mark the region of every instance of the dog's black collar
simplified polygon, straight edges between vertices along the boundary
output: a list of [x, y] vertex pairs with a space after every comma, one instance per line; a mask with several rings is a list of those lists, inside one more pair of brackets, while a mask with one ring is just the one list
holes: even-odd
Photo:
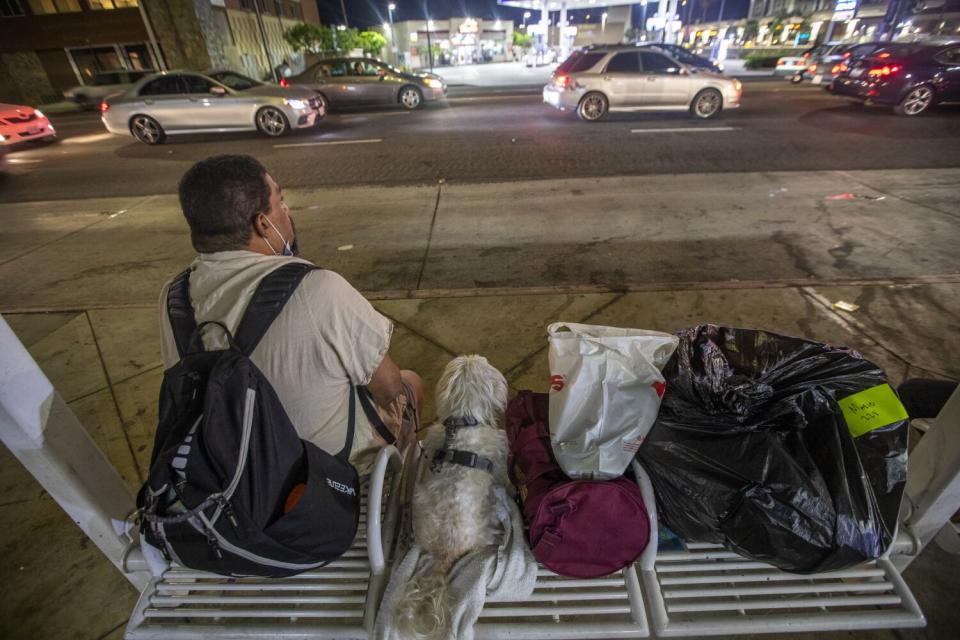
[[479, 426], [479, 421], [475, 418], [468, 415], [462, 416], [451, 416], [445, 419], [442, 424], [449, 429], [453, 429], [457, 428], [466, 427]]
[[486, 457], [468, 451], [453, 449], [440, 449], [435, 454], [433, 459], [432, 470], [436, 472], [441, 464], [446, 463], [450, 463], [470, 468], [480, 469], [492, 473], [494, 469], [494, 465], [493, 461]]

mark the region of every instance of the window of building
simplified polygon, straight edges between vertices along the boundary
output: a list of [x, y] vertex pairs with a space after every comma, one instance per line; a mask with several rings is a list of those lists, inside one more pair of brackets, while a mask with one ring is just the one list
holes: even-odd
[[136, 8], [138, 5], [138, 0], [87, 0], [91, 10], [109, 10], [123, 8]]
[[24, 15], [24, 10], [19, 0], [0, 0], [0, 17], [18, 17]]
[[81, 8], [78, 0], [29, 0], [29, 5], [31, 10], [34, 15], [44, 15], [61, 13], [80, 12]]

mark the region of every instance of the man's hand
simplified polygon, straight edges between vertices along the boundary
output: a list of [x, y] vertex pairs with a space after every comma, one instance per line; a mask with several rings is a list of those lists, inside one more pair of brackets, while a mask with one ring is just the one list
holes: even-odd
[[387, 353], [374, 373], [367, 387], [377, 405], [384, 408], [388, 407], [402, 392], [401, 377], [399, 369]]

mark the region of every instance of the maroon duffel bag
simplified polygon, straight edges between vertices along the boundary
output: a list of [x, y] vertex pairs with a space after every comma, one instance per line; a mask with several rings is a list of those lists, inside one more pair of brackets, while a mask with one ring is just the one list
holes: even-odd
[[572, 480], [565, 475], [555, 460], [552, 452], [548, 424], [549, 399], [547, 394], [522, 391], [509, 404], [506, 415], [506, 429], [510, 446], [508, 466], [511, 479], [521, 495], [523, 517], [529, 532], [529, 541], [535, 558], [550, 570], [564, 576], [586, 578], [604, 576], [621, 569], [638, 559], [650, 536], [648, 516], [637, 483], [626, 476], [611, 480]]

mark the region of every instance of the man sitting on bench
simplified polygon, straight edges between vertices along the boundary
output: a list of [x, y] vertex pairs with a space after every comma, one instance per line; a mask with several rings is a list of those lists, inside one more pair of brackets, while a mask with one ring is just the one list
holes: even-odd
[[[401, 449], [415, 437], [418, 411], [422, 403], [422, 382], [416, 373], [399, 369], [388, 354], [393, 326], [355, 288], [334, 271], [318, 269], [308, 272], [250, 357], [268, 379], [300, 436], [334, 455], [344, 446], [348, 425], [350, 384], [359, 386], [357, 424], [350, 460], [361, 475], [368, 473], [378, 450], [393, 438]], [[241, 155], [209, 157], [190, 168], [179, 182], [179, 202], [191, 232], [192, 245], [199, 254], [190, 267], [189, 293], [197, 324], [217, 320], [233, 333], [261, 279], [282, 265], [298, 260], [296, 231], [279, 185], [255, 158]], [[165, 368], [173, 366], [179, 358], [166, 307], [168, 282], [160, 296], [161, 349]], [[202, 335], [205, 349], [226, 348], [223, 332], [209, 326]]]

